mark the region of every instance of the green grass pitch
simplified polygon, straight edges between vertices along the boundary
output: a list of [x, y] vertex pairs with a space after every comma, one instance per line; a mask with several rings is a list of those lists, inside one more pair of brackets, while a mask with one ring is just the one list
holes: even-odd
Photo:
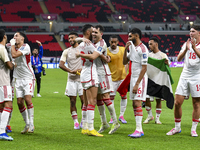
[[[46, 71], [47, 75], [42, 77], [41, 98], [32, 98], [35, 112], [34, 116], [35, 132], [32, 134], [28, 133], [23, 135], [19, 133], [24, 129], [25, 124], [19, 111], [17, 105], [15, 97], [13, 104], [13, 113], [11, 121], [11, 125], [13, 132], [8, 134], [14, 138], [14, 141], [0, 141], [0, 148], [7, 150], [74, 150], [119, 150], [124, 149], [129, 150], [149, 150], [153, 149], [158, 150], [165, 150], [192, 149], [192, 150], [200, 148], [199, 137], [191, 137], [190, 133], [192, 122], [192, 105], [191, 98], [185, 101], [182, 107], [183, 111], [182, 124], [182, 133], [172, 136], [166, 136], [166, 133], [174, 127], [174, 119], [173, 110], [168, 109], [166, 106], [165, 101], [162, 101], [162, 111], [160, 119], [163, 124], [159, 126], [152, 121], [148, 124], [143, 124], [144, 136], [140, 138], [134, 139], [127, 136], [135, 130], [135, 121], [132, 106], [132, 101], [130, 101], [128, 95], [128, 102], [126, 111], [124, 117], [128, 123], [126, 124], [122, 124], [118, 131], [112, 135], [108, 135], [109, 130], [103, 133], [104, 137], [93, 137], [81, 134], [81, 130], [73, 130], [73, 122], [69, 108], [69, 98], [64, 95], [67, 78], [67, 73], [59, 69], [47, 69]], [[173, 91], [175, 91], [182, 68], [171, 68], [173, 78], [175, 82], [173, 85]], [[98, 130], [100, 125], [100, 118], [97, 107], [95, 113], [94, 125], [96, 130]], [[115, 99], [115, 106], [117, 117], [119, 116], [120, 106], [120, 99], [118, 94]], [[81, 120], [80, 100], [77, 98], [78, 119]], [[147, 115], [146, 111], [143, 107], [143, 121], [146, 119]], [[152, 102], [152, 108], [153, 114], [155, 117], [155, 102]], [[108, 122], [110, 117], [107, 109], [106, 112]], [[197, 133], [200, 133], [200, 129], [197, 127]]]

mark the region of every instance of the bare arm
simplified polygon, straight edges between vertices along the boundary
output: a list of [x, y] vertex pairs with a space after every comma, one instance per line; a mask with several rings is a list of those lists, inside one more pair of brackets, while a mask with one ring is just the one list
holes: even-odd
[[129, 68], [129, 64], [128, 62], [125, 66], [125, 71], [127, 75], [128, 73], [127, 72]]
[[127, 57], [127, 50], [128, 48], [131, 44], [132, 43], [128, 41], [126, 44], [124, 53], [123, 58], [123, 65], [126, 65], [129, 61], [129, 59]]
[[74, 53], [76, 54], [76, 57], [80, 57], [91, 60], [95, 60], [96, 58], [100, 56], [100, 54], [98, 52], [94, 51], [93, 54], [83, 54], [79, 52]]
[[147, 67], [147, 65], [142, 65], [142, 68], [138, 78], [134, 87], [133, 86], [133, 91], [131, 92], [136, 93], [137, 93], [138, 87], [140, 83], [143, 78], [145, 73], [146, 73]]
[[16, 51], [15, 49], [15, 45], [12, 45], [11, 48], [11, 53], [13, 58], [16, 58], [23, 55], [23, 53], [19, 51]]
[[65, 66], [65, 62], [64, 61], [60, 61], [59, 63], [59, 67], [64, 71], [74, 74], [77, 74], [77, 71], [81, 72], [80, 71], [82, 70], [78, 69], [80, 70], [71, 70]]
[[108, 56], [106, 56], [102, 54], [99, 56], [103, 61], [103, 62], [108, 63], [110, 62], [110, 57]]

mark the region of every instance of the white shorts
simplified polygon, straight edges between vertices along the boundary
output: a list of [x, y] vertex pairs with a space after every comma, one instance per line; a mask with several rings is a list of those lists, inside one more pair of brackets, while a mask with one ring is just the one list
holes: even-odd
[[65, 95], [70, 96], [77, 96], [77, 93], [79, 96], [83, 95], [83, 89], [82, 85], [80, 81], [68, 81], [66, 86]]
[[30, 79], [16, 79], [15, 85], [16, 93], [16, 97], [18, 98], [22, 98], [26, 95], [30, 95], [33, 96], [34, 89], [34, 85], [35, 81]]
[[12, 101], [12, 90], [11, 86], [0, 86], [0, 104], [3, 103], [5, 102], [3, 101]]
[[99, 80], [91, 80], [91, 81], [84, 83], [86, 82], [82, 83], [82, 86], [85, 91], [86, 90], [90, 88], [91, 87], [98, 87], [99, 82], [97, 81]]
[[146, 98], [149, 98], [152, 103], [154, 101], [154, 97], [156, 99], [162, 99], [160, 98], [151, 96], [147, 95], [146, 94]]
[[200, 97], [200, 79], [194, 80], [192, 80], [180, 78], [177, 86], [175, 94], [185, 96], [189, 96], [191, 92], [191, 97]]
[[102, 94], [107, 93], [113, 91], [112, 80], [111, 75], [98, 75], [99, 82], [98, 93], [98, 94]]
[[111, 92], [110, 95], [115, 96], [118, 88], [119, 88], [120, 84], [124, 81], [122, 80], [118, 80], [120, 81], [112, 81], [112, 83], [114, 91]]
[[147, 79], [147, 75], [144, 75], [144, 76], [139, 85], [138, 89], [137, 94], [132, 93], [133, 87], [134, 87], [136, 82], [138, 78], [139, 77], [132, 78], [134, 77], [131, 77], [130, 86], [130, 100], [139, 100], [146, 101], [147, 85], [148, 80]]

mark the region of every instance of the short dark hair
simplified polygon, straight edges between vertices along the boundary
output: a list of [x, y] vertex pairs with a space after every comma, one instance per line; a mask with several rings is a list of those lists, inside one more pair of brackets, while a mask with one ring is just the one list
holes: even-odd
[[194, 30], [200, 31], [200, 26], [196, 25], [193, 25], [190, 27], [196, 29]]
[[73, 35], [77, 36], [78, 38], [78, 33], [74, 32], [70, 32], [68, 35], [68, 36]]
[[142, 34], [141, 30], [137, 28], [133, 28], [130, 32], [129, 30], [129, 33], [136, 34], [138, 34], [140, 39], [142, 38]]
[[149, 41], [152, 40], [158, 44], [159, 47], [160, 43], [160, 42], [158, 38], [156, 37], [151, 37], [149, 40]]
[[28, 42], [28, 39], [26, 35], [24, 35], [26, 34], [20, 31], [17, 31], [17, 33], [19, 33], [23, 38], [24, 36], [24, 43]]
[[91, 28], [92, 27], [94, 27], [90, 24], [85, 24], [82, 29], [83, 35], [85, 35], [87, 30]]
[[4, 29], [0, 29], [0, 42], [2, 42], [5, 34], [5, 30]]
[[101, 25], [96, 25], [95, 28], [100, 30], [100, 32], [104, 32], [104, 27]]
[[117, 38], [119, 40], [118, 36], [116, 35], [111, 35], [109, 39], [110, 40], [112, 38]]

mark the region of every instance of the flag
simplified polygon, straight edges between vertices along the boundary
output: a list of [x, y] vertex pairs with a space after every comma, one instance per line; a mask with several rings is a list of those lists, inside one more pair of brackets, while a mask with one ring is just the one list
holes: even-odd
[[148, 80], [147, 94], [151, 96], [153, 96], [161, 98], [165, 100], [166, 100], [166, 104], [168, 108], [172, 109], [174, 105], [174, 98], [171, 84], [175, 83], [174, 82], [172, 78], [170, 69], [168, 65], [166, 64], [165, 63], [165, 59], [160, 60], [149, 57], [148, 60], [147, 70]]

